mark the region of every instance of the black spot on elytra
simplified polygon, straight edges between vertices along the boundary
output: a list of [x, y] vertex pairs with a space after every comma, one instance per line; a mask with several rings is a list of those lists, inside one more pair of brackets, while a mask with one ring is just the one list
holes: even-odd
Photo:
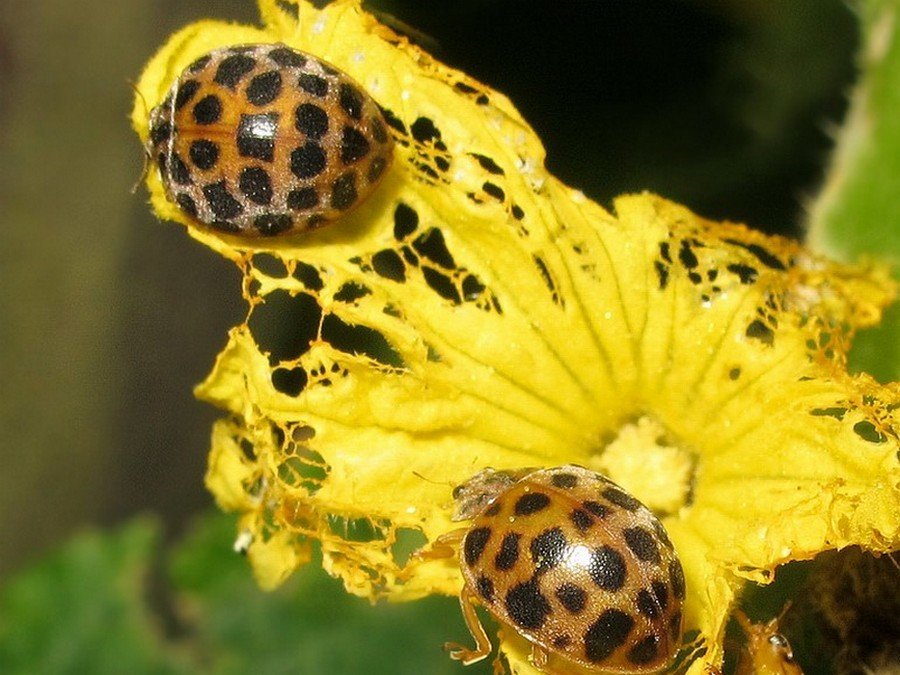
[[219, 121], [222, 111], [222, 104], [219, 98], [214, 95], [207, 95], [195, 104], [192, 110], [192, 114], [195, 122], [201, 125], [210, 125]]
[[747, 285], [751, 284], [758, 278], [758, 271], [754, 268], [748, 265], [735, 263], [727, 265], [726, 269], [736, 275], [737, 275], [741, 283]]
[[551, 477], [551, 484], [556, 487], [563, 489], [573, 489], [578, 483], [578, 478], [576, 475], [569, 473], [554, 473]]
[[498, 570], [508, 570], [513, 568], [516, 564], [519, 558], [519, 547], [521, 536], [519, 533], [510, 532], [505, 535], [501, 543], [500, 549], [495, 557], [494, 564]]
[[327, 162], [326, 154], [321, 145], [313, 141], [308, 142], [292, 151], [290, 158], [290, 165], [292, 173], [298, 178], [303, 179], [307, 179], [312, 178], [318, 175], [325, 169]]
[[157, 146], [168, 140], [171, 134], [172, 128], [170, 123], [166, 120], [158, 119], [153, 125], [150, 130], [150, 141], [153, 146]]
[[200, 83], [195, 80], [187, 80], [179, 86], [175, 98], [175, 108], [178, 109], [182, 108], [185, 104], [191, 100], [200, 88]]
[[357, 199], [358, 195], [356, 187], [356, 171], [349, 171], [336, 179], [332, 185], [331, 205], [338, 210], [345, 210], [354, 204]]
[[241, 156], [254, 158], [270, 162], [274, 160], [274, 149], [279, 117], [277, 113], [267, 113], [252, 115], [241, 115], [236, 134], [236, 142], [238, 151]]
[[187, 185], [193, 182], [188, 168], [184, 162], [177, 153], [173, 153], [170, 158], [169, 167], [169, 176], [176, 184], [183, 185]]
[[488, 577], [482, 574], [476, 581], [476, 588], [479, 595], [487, 601], [490, 602], [493, 600], [495, 589], [493, 581]]
[[317, 75], [306, 73], [302, 73], [298, 79], [298, 86], [306, 92], [312, 95], [320, 98], [327, 95], [329, 86], [327, 80]]
[[501, 506], [501, 501], [495, 501], [484, 511], [484, 515], [491, 517], [496, 515], [500, 512]]
[[307, 210], [313, 208], [319, 204], [319, 196], [315, 188], [309, 187], [292, 190], [288, 193], [286, 199], [287, 207], [292, 210]]
[[196, 204], [193, 198], [184, 193], [181, 193], [176, 196], [175, 201], [181, 209], [191, 217], [197, 217], [198, 213]]
[[570, 519], [573, 524], [580, 532], [584, 532], [594, 524], [594, 519], [588, 512], [579, 508], [575, 508], [570, 514]]
[[373, 159], [366, 173], [366, 179], [368, 183], [375, 183], [380, 177], [387, 165], [387, 161], [382, 157], [378, 156]]
[[770, 346], [774, 344], [774, 331], [762, 321], [758, 319], [756, 319], [749, 324], [744, 334], [749, 338], [759, 340], [764, 344]]
[[255, 67], [256, 61], [252, 58], [244, 54], [234, 54], [227, 57], [220, 62], [213, 80], [223, 86], [233, 90], [241, 80], [246, 75]]
[[358, 161], [367, 155], [370, 150], [370, 144], [367, 138], [358, 130], [350, 126], [345, 125], [342, 131], [340, 157], [342, 164], [350, 164]]
[[514, 623], [525, 629], [536, 630], [542, 627], [552, 610], [547, 598], [542, 594], [536, 582], [532, 580], [514, 586], [507, 594], [505, 600], [505, 607], [508, 615]]
[[370, 129], [372, 136], [376, 142], [382, 144], [388, 142], [388, 135], [385, 127], [381, 119], [373, 116], [370, 120]]
[[187, 70], [192, 73], [196, 73], [205, 68], [211, 59], [211, 55], [207, 54], [197, 59], [188, 66]]
[[273, 192], [270, 178], [267, 172], [263, 169], [259, 167], [248, 167], [241, 170], [239, 175], [238, 184], [240, 191], [251, 201], [259, 205], [268, 205], [271, 201]]
[[741, 372], [741, 368], [735, 367], [729, 370], [728, 376], [730, 380], [735, 381], [740, 378]]
[[633, 527], [624, 530], [623, 534], [628, 547], [640, 560], [648, 562], [660, 563], [660, 554], [659, 549], [653, 534], [643, 527]]
[[630, 662], [639, 665], [649, 664], [657, 659], [659, 648], [659, 638], [655, 635], [650, 635], [637, 642], [628, 652], [627, 657]]
[[361, 119], [364, 98], [362, 94], [352, 85], [345, 83], [341, 83], [339, 90], [339, 104], [350, 117], [355, 120]]
[[601, 492], [602, 496], [614, 504], [628, 511], [633, 512], [639, 509], [643, 505], [638, 500], [617, 487], [608, 487]]
[[587, 660], [593, 663], [598, 663], [608, 658], [612, 653], [626, 642], [630, 633], [634, 626], [634, 619], [626, 613], [617, 609], [608, 609], [599, 616], [590, 626], [584, 635], [585, 653]]
[[668, 588], [666, 584], [655, 580], [651, 585], [653, 594], [662, 610], [666, 609], [668, 605]]
[[568, 545], [568, 541], [560, 527], [555, 527], [544, 531], [535, 537], [530, 544], [530, 552], [537, 574], [543, 573], [559, 564], [562, 560]]
[[594, 582], [601, 588], [608, 591], [618, 591], [624, 584], [626, 579], [627, 567], [623, 556], [616, 550], [609, 546], [603, 546], [592, 551], [588, 567], [589, 574]]
[[222, 220], [229, 220], [235, 218], [243, 212], [243, 207], [238, 200], [233, 197], [228, 191], [224, 180], [204, 186], [202, 190], [209, 206], [216, 218]]
[[582, 588], [572, 583], [564, 583], [557, 588], [555, 594], [560, 603], [571, 613], [576, 614], [580, 613], [584, 610], [587, 600], [587, 592]]
[[219, 147], [215, 142], [204, 139], [192, 141], [189, 150], [189, 156], [194, 166], [202, 170], [208, 170], [215, 166], [219, 156]]
[[566, 634], [562, 634], [553, 637], [552, 642], [553, 647], [559, 650], [563, 650], [571, 644], [572, 640], [570, 635]]
[[307, 62], [306, 57], [292, 49], [284, 47], [278, 47], [268, 52], [268, 57], [280, 66], [285, 67], [301, 68], [305, 66]]
[[480, 527], [472, 530], [466, 534], [464, 541], [464, 558], [467, 565], [471, 567], [479, 560], [491, 536], [492, 532], [491, 528], [487, 527]]
[[518, 204], [513, 204], [511, 208], [511, 213], [516, 220], [522, 220], [525, 215], [523, 210]]
[[653, 526], [657, 539], [666, 547], [673, 550], [673, 546], [664, 527], [660, 521], [654, 518], [653, 522]]
[[543, 493], [539, 492], [528, 492], [517, 500], [514, 509], [515, 515], [520, 516], [530, 515], [542, 510], [548, 506], [551, 502], [550, 497]]
[[595, 501], [586, 501], [581, 504], [583, 508], [590, 513], [602, 519], [607, 518], [612, 511], [610, 507]]
[[680, 637], [681, 631], [681, 626], [682, 616], [681, 612], [677, 612], [669, 619], [669, 627], [670, 633], [673, 641], [677, 641]]
[[232, 221], [222, 220], [216, 220], [209, 224], [212, 228], [222, 232], [231, 233], [236, 233], [241, 231], [241, 227]]
[[253, 105], [260, 106], [268, 104], [275, 100], [280, 94], [282, 86], [282, 78], [280, 73], [276, 71], [270, 71], [254, 76], [251, 80], [246, 89], [246, 96], [248, 101]]
[[411, 207], [403, 203], [398, 203], [394, 212], [394, 236], [398, 241], [403, 239], [411, 234], [417, 229], [419, 222], [418, 213]]
[[644, 588], [638, 592], [635, 600], [635, 604], [639, 612], [650, 619], [654, 619], [661, 615], [662, 610], [654, 594]]
[[297, 106], [295, 110], [295, 125], [296, 129], [311, 139], [319, 139], [327, 132], [329, 124], [329, 119], [328, 115], [324, 109], [314, 104], [308, 103], [304, 103]]
[[287, 214], [264, 214], [254, 218], [254, 228], [264, 236], [274, 236], [282, 233], [290, 229], [293, 225], [293, 220], [291, 216]]
[[685, 580], [682, 566], [678, 560], [672, 560], [669, 565], [669, 571], [670, 581], [674, 597], [680, 600], [683, 600], [685, 596]]

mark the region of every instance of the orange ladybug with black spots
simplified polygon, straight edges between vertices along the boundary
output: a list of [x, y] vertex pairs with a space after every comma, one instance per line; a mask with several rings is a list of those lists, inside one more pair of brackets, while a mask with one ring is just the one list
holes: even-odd
[[570, 465], [533, 471], [505, 472], [487, 469], [455, 489], [456, 520], [472, 520], [471, 526], [461, 534], [452, 533], [440, 543], [457, 542], [464, 585], [460, 600], [466, 622], [476, 642], [474, 649], [448, 643], [453, 658], [470, 665], [491, 653], [491, 643], [473, 608], [478, 603], [499, 619], [532, 643], [532, 663], [545, 669], [553, 656], [592, 672], [651, 673], [668, 665], [680, 647], [685, 580], [681, 565], [663, 525], [650, 510], [612, 481], [580, 466]]
[[193, 221], [212, 230], [249, 237], [289, 234], [312, 229], [339, 218], [372, 193], [392, 161], [393, 143], [382, 110], [360, 85], [330, 64], [311, 55], [280, 44], [247, 44], [216, 49], [192, 62], [176, 79], [162, 103], [151, 110], [146, 151], [158, 168], [166, 195]]

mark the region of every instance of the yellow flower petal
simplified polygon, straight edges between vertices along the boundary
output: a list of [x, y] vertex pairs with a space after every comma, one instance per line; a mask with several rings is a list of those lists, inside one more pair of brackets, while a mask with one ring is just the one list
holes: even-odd
[[[900, 548], [900, 474], [897, 412], [900, 389], [846, 374], [845, 353], [855, 328], [876, 322], [895, 291], [883, 269], [842, 267], [815, 257], [793, 242], [756, 233], [740, 225], [706, 221], [680, 206], [649, 194], [620, 197], [611, 214], [545, 172], [541, 143], [504, 96], [433, 60], [363, 12], [357, 0], [338, 0], [324, 8], [260, 0], [265, 30], [212, 22], [197, 23], [176, 34], [145, 69], [132, 122], [145, 140], [148, 112], [185, 65], [212, 48], [241, 42], [281, 42], [325, 58], [363, 84], [387, 113], [398, 142], [396, 161], [377, 193], [341, 222], [299, 238], [248, 242], [198, 230], [165, 199], [155, 172], [147, 176], [153, 205], [160, 217], [181, 221], [203, 243], [240, 263], [250, 310], [196, 394], [230, 413], [214, 430], [207, 484], [223, 508], [239, 511], [252, 565], [261, 585], [272, 588], [308, 559], [310, 539], [321, 541], [324, 566], [356, 594], [397, 599], [460, 591], [461, 577], [452, 560], [418, 564], [409, 580], [400, 577], [410, 549], [453, 529], [451, 488], [485, 467], [518, 468], [580, 463], [608, 474], [661, 514], [684, 564], [687, 581], [686, 628], [699, 637], [691, 673], [721, 661], [724, 623], [744, 580], [767, 581], [778, 564], [854, 544], [876, 553]], [[503, 644], [515, 672], [532, 672], [521, 647], [511, 638]], [[272, 322], [281, 322], [287, 337], [272, 332]]]

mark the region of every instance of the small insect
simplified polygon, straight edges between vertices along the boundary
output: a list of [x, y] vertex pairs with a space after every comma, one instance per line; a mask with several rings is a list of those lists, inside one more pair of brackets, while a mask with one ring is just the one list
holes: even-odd
[[215, 230], [246, 236], [270, 236], [313, 229], [342, 216], [373, 191], [393, 159], [393, 141], [380, 108], [361, 86], [340, 70], [315, 57], [280, 44], [247, 44], [214, 50], [194, 61], [177, 78], [162, 103], [150, 111], [147, 153], [159, 170], [166, 194], [187, 216]]
[[470, 528], [440, 537], [435, 548], [421, 557], [441, 557], [449, 546], [458, 546], [464, 585], [460, 598], [463, 615], [476, 644], [474, 649], [448, 643], [451, 657], [468, 665], [491, 654], [491, 643], [473, 608], [479, 603], [499, 620], [513, 628], [532, 644], [532, 663], [543, 670], [552, 656], [596, 672], [649, 673], [667, 666], [680, 646], [685, 582], [682, 566], [660, 521], [641, 503], [610, 480], [579, 466], [569, 465], [544, 470], [512, 472], [484, 470], [453, 491], [457, 506], [454, 520], [473, 519]]
[[778, 630], [778, 624], [789, 608], [789, 603], [778, 616], [765, 623], [755, 624], [739, 609], [734, 615], [748, 639], [741, 651], [734, 675], [802, 675], [803, 671], [794, 658], [791, 646], [788, 641]]

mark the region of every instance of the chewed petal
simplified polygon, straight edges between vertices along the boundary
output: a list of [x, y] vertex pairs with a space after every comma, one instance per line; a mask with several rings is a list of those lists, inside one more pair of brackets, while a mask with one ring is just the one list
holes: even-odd
[[[197, 395], [229, 412], [215, 427], [207, 484], [223, 508], [239, 512], [251, 562], [262, 586], [274, 587], [307, 561], [310, 538], [321, 541], [324, 565], [358, 595], [399, 599], [459, 591], [459, 570], [438, 561], [423, 564], [401, 577], [410, 550], [460, 526], [453, 522], [453, 488], [481, 470], [581, 464], [607, 474], [661, 515], [683, 564], [686, 581], [685, 628], [706, 647], [705, 662], [717, 662], [729, 609], [745, 579], [766, 580], [776, 565], [852, 544], [877, 552], [900, 548], [899, 389], [846, 373], [846, 351], [856, 328], [875, 323], [895, 291], [883, 269], [840, 266], [815, 257], [797, 243], [698, 217], [686, 208], [650, 194], [620, 197], [611, 213], [546, 173], [542, 143], [504, 96], [435, 61], [363, 12], [357, 0], [338, 0], [317, 11], [309, 2], [260, 1], [266, 30], [203, 21], [177, 33], [148, 66], [137, 88], [150, 106], [157, 104], [173, 78], [198, 55], [221, 45], [267, 41], [309, 51], [350, 74], [381, 106], [396, 142], [396, 159], [378, 190], [345, 219], [296, 239], [242, 242], [191, 229], [192, 236], [241, 264], [249, 317], [236, 328]], [[153, 175], [147, 179], [159, 215], [179, 219]], [[146, 109], [136, 102], [134, 127], [147, 139]], [[509, 657], [525, 672], [525, 656], [512, 646]]]

